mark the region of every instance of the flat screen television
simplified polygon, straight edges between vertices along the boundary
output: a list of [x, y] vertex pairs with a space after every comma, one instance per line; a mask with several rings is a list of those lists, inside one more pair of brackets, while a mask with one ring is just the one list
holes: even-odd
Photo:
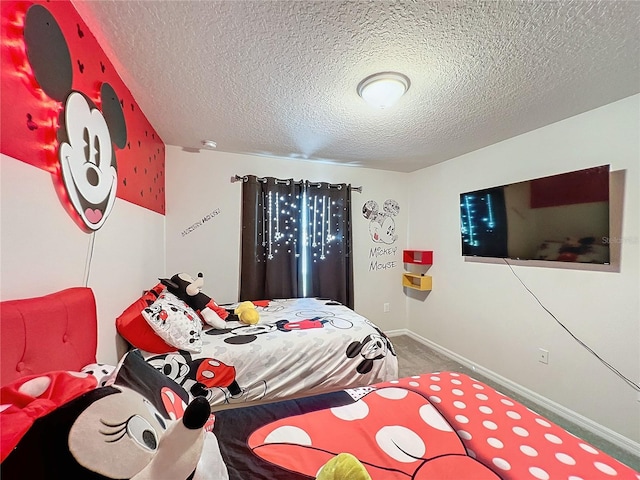
[[602, 264], [609, 264], [609, 165], [595, 167], [460, 194], [460, 211], [462, 255], [466, 256]]

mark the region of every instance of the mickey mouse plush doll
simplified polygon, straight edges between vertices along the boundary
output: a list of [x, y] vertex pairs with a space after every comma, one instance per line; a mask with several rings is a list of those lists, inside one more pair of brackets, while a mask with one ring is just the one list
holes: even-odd
[[183, 301], [197, 312], [208, 325], [218, 329], [225, 329], [226, 325], [225, 321], [229, 314], [226, 310], [221, 307], [210, 297], [200, 291], [204, 283], [203, 274], [199, 273], [196, 279], [185, 273], [179, 273], [174, 275], [169, 279], [159, 279], [167, 288], [167, 290]]

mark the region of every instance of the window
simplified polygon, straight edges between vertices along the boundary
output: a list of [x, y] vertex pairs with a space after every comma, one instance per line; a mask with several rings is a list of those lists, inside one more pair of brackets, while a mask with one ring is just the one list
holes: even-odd
[[261, 178], [251, 175], [243, 178], [241, 283], [240, 288], [240, 300], [311, 297], [331, 298], [353, 309], [353, 273], [351, 253], [351, 185], [277, 179], [272, 177]]

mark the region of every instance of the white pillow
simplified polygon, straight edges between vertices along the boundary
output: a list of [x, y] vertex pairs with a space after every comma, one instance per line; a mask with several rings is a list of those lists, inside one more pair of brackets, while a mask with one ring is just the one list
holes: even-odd
[[160, 337], [168, 344], [179, 350], [184, 350], [195, 353], [201, 353], [203, 343], [201, 338], [202, 326], [202, 321], [195, 311], [184, 302], [165, 289], [153, 304], [142, 310], [141, 314], [156, 333]]

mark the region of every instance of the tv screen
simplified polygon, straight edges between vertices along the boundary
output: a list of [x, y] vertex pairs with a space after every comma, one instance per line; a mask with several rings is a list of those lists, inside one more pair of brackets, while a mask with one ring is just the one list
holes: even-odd
[[468, 256], [604, 264], [609, 264], [609, 164], [587, 169], [464, 193], [460, 194], [460, 209], [462, 256]]

